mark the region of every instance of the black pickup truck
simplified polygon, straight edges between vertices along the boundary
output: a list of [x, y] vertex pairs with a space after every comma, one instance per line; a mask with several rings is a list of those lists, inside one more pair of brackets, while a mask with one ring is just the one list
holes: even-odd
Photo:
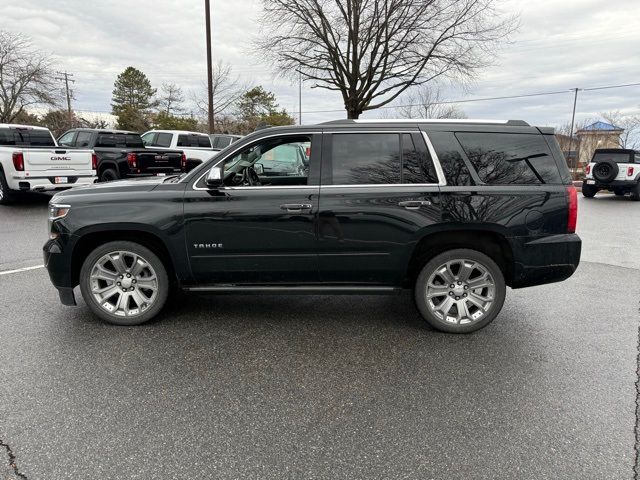
[[58, 140], [58, 144], [65, 147], [86, 148], [93, 149], [97, 156], [97, 173], [99, 181], [104, 182], [123, 178], [138, 177], [146, 177], [160, 174], [164, 175], [183, 172], [187, 160], [182, 152], [177, 150], [158, 150], [145, 147], [140, 134], [128, 131], [97, 129], [73, 129], [64, 133]]

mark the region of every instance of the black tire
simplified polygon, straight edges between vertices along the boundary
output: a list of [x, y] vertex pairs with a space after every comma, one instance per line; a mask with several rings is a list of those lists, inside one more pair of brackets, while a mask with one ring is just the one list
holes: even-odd
[[[434, 328], [441, 331], [451, 333], [468, 333], [479, 330], [493, 321], [502, 308], [506, 293], [506, 286], [503, 274], [494, 260], [480, 252], [468, 249], [457, 249], [447, 251], [436, 256], [426, 263], [422, 269], [417, 279], [414, 292], [414, 297], [417, 307], [426, 321]], [[491, 300], [484, 311], [477, 306], [471, 305], [471, 309], [475, 309], [472, 315], [471, 310], [466, 310], [473, 316], [481, 313], [477, 320], [469, 320], [469, 323], [453, 323], [439, 317], [433, 310], [427, 298], [427, 286], [432, 277], [439, 278], [439, 268], [449, 262], [453, 262], [454, 266], [457, 262], [470, 261], [480, 266], [493, 282], [493, 295], [489, 292], [491, 287], [487, 288], [485, 297]], [[462, 296], [467, 297], [467, 293], [471, 295], [485, 292], [485, 288], [475, 289], [466, 289], [464, 280], [460, 285], [454, 280], [456, 292], [460, 289], [460, 300], [466, 303]], [[455, 292], [451, 291], [441, 295], [442, 303], [448, 300], [448, 296], [452, 297], [450, 301], [454, 301]], [[479, 268], [470, 272], [470, 278], [480, 280], [473, 272], [482, 272]], [[452, 272], [455, 278], [456, 273], [452, 267]], [[447, 312], [451, 313], [452, 305]], [[442, 285], [446, 289], [450, 288], [446, 285]], [[467, 303], [472, 300], [469, 296]], [[436, 303], [432, 299], [431, 304]], [[459, 300], [456, 295], [455, 301]], [[462, 269], [458, 269], [459, 274]]]
[[640, 182], [635, 185], [635, 187], [631, 190], [631, 194], [630, 198], [635, 201], [640, 201]]
[[[103, 320], [111, 324], [128, 326], [141, 324], [150, 320], [160, 312], [165, 305], [169, 292], [170, 284], [166, 269], [163, 263], [151, 250], [137, 243], [126, 241], [114, 241], [100, 246], [91, 252], [84, 261], [81, 268], [79, 280], [82, 296], [93, 313]], [[131, 304], [128, 296], [124, 298], [119, 290], [123, 287], [104, 281], [106, 287], [111, 286], [117, 291], [101, 304], [91, 291], [95, 281], [91, 276], [95, 266], [105, 255], [117, 252], [125, 252], [137, 255], [152, 268], [146, 271], [155, 273], [157, 291], [152, 303], [141, 311], [129, 315], [124, 312], [120, 315], [112, 313], [102, 306], [108, 302], [117, 303], [113, 308], [117, 310], [121, 297], [127, 302], [126, 310]], [[129, 285], [130, 281], [134, 283], [137, 277], [141, 283], [146, 277], [133, 275], [133, 279], [128, 279], [126, 286], [138, 290], [137, 286]], [[120, 277], [116, 276], [114, 281], [118, 281]], [[124, 258], [125, 267], [129, 267]], [[117, 293], [117, 299], [113, 299]], [[126, 271], [133, 271], [132, 268]], [[131, 293], [132, 298], [135, 293]], [[141, 310], [140, 305], [137, 310]]]
[[15, 192], [10, 189], [6, 181], [3, 170], [0, 170], [0, 205], [7, 205], [12, 203], [15, 199]]
[[595, 196], [598, 191], [599, 191], [598, 188], [593, 185], [590, 185], [586, 183], [583, 183], [582, 188], [582, 192], [583, 196], [587, 198], [591, 198]]
[[110, 168], [106, 168], [100, 175], [100, 182], [107, 182], [117, 180], [120, 178], [116, 170]]

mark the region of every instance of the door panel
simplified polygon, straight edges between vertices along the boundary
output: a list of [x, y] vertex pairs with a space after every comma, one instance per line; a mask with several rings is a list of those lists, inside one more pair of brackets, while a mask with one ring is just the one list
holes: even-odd
[[186, 245], [190, 260], [192, 272], [197, 282], [201, 284], [228, 283], [283, 283], [318, 282], [316, 243], [313, 222], [318, 206], [318, 186], [300, 186], [295, 188], [277, 187], [248, 187], [224, 188], [217, 191], [200, 190], [188, 192], [185, 198]]
[[[393, 285], [400, 284], [404, 273], [403, 264], [406, 260], [408, 248], [412, 250], [419, 238], [417, 233], [425, 228], [438, 222], [440, 218], [439, 197], [438, 187], [397, 186], [371, 187], [322, 187], [318, 225], [319, 247], [319, 268], [322, 281], [332, 283], [359, 283]], [[416, 202], [402, 207], [402, 202]]]

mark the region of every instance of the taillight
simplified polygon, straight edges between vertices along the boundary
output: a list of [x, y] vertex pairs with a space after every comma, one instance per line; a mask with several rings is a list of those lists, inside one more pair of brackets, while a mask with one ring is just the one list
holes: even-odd
[[185, 154], [183, 153], [182, 152], [181, 163], [182, 171], [185, 172], [186, 172], [187, 162], [187, 158]]
[[586, 167], [585, 171], [587, 175], [589, 175], [591, 170], [591, 166], [589, 163]]
[[24, 156], [22, 152], [13, 152], [12, 157], [14, 167], [16, 171], [24, 171]]
[[629, 166], [627, 172], [627, 176], [632, 176], [634, 173], [634, 167]]
[[92, 169], [93, 170], [97, 170], [98, 159], [96, 154], [94, 153], [92, 153], [91, 161]]
[[568, 205], [568, 214], [567, 229], [567, 233], [575, 233], [576, 229], [577, 221], [578, 204], [577, 197], [577, 192], [575, 186], [571, 185], [567, 187]]
[[137, 154], [135, 153], [128, 153], [127, 157], [127, 161], [130, 168], [137, 168]]

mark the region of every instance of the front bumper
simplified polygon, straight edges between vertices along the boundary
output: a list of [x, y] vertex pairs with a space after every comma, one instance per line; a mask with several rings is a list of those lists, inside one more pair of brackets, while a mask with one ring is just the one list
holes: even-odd
[[511, 288], [520, 288], [562, 281], [570, 277], [578, 267], [581, 253], [581, 238], [575, 234], [563, 234], [544, 237], [531, 241], [523, 241], [519, 239], [512, 239], [512, 245], [514, 260], [514, 267]]
[[60, 298], [62, 304], [71, 306], [76, 305], [73, 289], [74, 288], [72, 276], [72, 260], [66, 252], [72, 251], [67, 246], [71, 236], [62, 234], [58, 239], [51, 239], [46, 242], [43, 248], [44, 264], [49, 274], [51, 282], [58, 291]]

